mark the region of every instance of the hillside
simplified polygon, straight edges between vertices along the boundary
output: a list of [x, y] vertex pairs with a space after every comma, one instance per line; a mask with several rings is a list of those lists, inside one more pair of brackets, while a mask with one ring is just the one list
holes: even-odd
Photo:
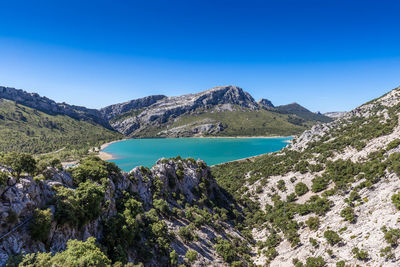
[[13, 101], [0, 98], [0, 151], [6, 152], [11, 151], [20, 151], [34, 153], [43, 153], [58, 150], [65, 147], [69, 149], [87, 149], [94, 146], [99, 146], [100, 144], [121, 138], [121, 135], [100, 125], [90, 121], [78, 120], [66, 115], [58, 114], [52, 115], [17, 103]]
[[[0, 167], [1, 194], [0, 209], [1, 230], [0, 237], [0, 265], [16, 266], [14, 264], [37, 266], [112, 266], [121, 266], [128, 262], [150, 266], [175, 266], [182, 264], [197, 266], [227, 266], [226, 261], [246, 264], [250, 260], [248, 240], [240, 233], [239, 222], [243, 220], [240, 209], [226, 192], [220, 188], [204, 162], [180, 158], [159, 160], [151, 169], [138, 167], [127, 173], [122, 173], [114, 164], [101, 161], [97, 158], [91, 157], [81, 161], [79, 166], [66, 172], [55, 165], [35, 171], [36, 176], [22, 175], [19, 179], [12, 169]], [[6, 155], [0, 161], [6, 164], [13, 161]], [[55, 255], [44, 253], [51, 250]]]
[[314, 126], [294, 140], [293, 144], [281, 151], [245, 160], [218, 165], [210, 168], [200, 160], [175, 158], [159, 160], [151, 169], [138, 167], [124, 174], [112, 163], [102, 161], [94, 157], [83, 159], [77, 167], [64, 170], [56, 161], [35, 163], [29, 155], [6, 154], [0, 156], [0, 188], [2, 196], [0, 203], [0, 262], [13, 264], [22, 262], [20, 266], [73, 265], [123, 266], [127, 262], [149, 266], [244, 266], [398, 266], [400, 262], [400, 212], [400, 134], [400, 87], [381, 97], [365, 104], [333, 122]]
[[262, 99], [257, 103], [252, 96], [237, 86], [222, 86], [212, 88], [203, 92], [175, 97], [153, 96], [107, 107], [100, 110], [104, 114], [114, 114], [110, 117], [110, 124], [116, 130], [125, 135], [133, 137], [175, 137], [207, 135], [218, 136], [234, 136], [247, 135], [251, 136], [262, 135], [291, 135], [298, 134], [318, 122], [327, 122], [332, 120], [328, 117], [311, 112], [298, 104], [275, 107], [268, 99]]
[[41, 96], [36, 93], [29, 93], [23, 90], [9, 87], [0, 86], [0, 99], [6, 99], [14, 101], [19, 104], [38, 110], [51, 115], [65, 115], [78, 120], [82, 120], [98, 124], [111, 129], [109, 124], [107, 120], [103, 118], [101, 112], [95, 109], [89, 109], [84, 107], [66, 104], [67, 103], [58, 103], [46, 97]]
[[254, 224], [248, 226], [256, 242], [253, 259], [255, 264], [277, 266], [400, 266], [400, 249], [398, 245], [400, 234], [399, 212], [400, 186], [399, 178], [400, 138], [399, 114], [400, 110], [400, 88], [397, 88], [382, 97], [365, 104], [331, 123], [314, 126], [293, 141], [292, 145], [282, 151], [259, 157], [253, 160], [225, 164], [213, 167], [212, 172], [220, 185], [233, 195], [237, 202], [243, 205], [251, 202], [255, 213], [247, 219]]

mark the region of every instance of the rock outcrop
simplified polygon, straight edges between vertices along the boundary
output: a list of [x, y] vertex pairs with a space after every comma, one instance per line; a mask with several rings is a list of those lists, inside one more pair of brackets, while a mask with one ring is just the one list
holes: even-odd
[[124, 113], [129, 111], [134, 110], [145, 108], [153, 104], [162, 99], [166, 98], [166, 96], [162, 95], [153, 95], [141, 98], [132, 100], [127, 102], [111, 105], [100, 109], [100, 111], [104, 118], [108, 120], [112, 119], [117, 116]]
[[[32, 239], [30, 231], [34, 209], [49, 207], [53, 215], [58, 211], [54, 201], [58, 188], [64, 187], [76, 190], [73, 184], [73, 179], [70, 173], [49, 167], [45, 172], [48, 179], [34, 179], [29, 176], [22, 176], [17, 183], [10, 173], [11, 169], [0, 166], [0, 171], [9, 174], [9, 185], [1, 187], [0, 216], [1, 223], [0, 242], [0, 265], [4, 266], [8, 258], [12, 255], [39, 252], [57, 252], [65, 249], [67, 241], [71, 239], [85, 240], [93, 235], [100, 243], [104, 237], [105, 223], [111, 218], [117, 215], [117, 202], [124, 198], [127, 194], [136, 195], [145, 211], [152, 209], [156, 198], [165, 199], [169, 209], [173, 208], [184, 209], [183, 203], [187, 203], [186, 207], [199, 202], [202, 193], [205, 202], [216, 198], [220, 202], [230, 203], [210, 173], [209, 169], [203, 161], [190, 159], [185, 160], [178, 158], [174, 159], [160, 159], [152, 169], [137, 167], [128, 173], [108, 178], [106, 183], [100, 186], [107, 184], [100, 215], [96, 218], [79, 227], [68, 223], [60, 223], [54, 217], [47, 242]], [[190, 221], [179, 213], [173, 215], [161, 216], [161, 220], [167, 225], [168, 231], [177, 236], [172, 241], [171, 246], [179, 255], [178, 261], [183, 264], [186, 252], [190, 249], [197, 251], [198, 256], [195, 266], [225, 266], [224, 262], [217, 254], [213, 246], [213, 240], [222, 234], [209, 225], [205, 225], [190, 233], [197, 236], [197, 240], [190, 244], [182, 240], [178, 233], [181, 228], [189, 225]], [[127, 260], [133, 262], [143, 261], [143, 255], [137, 255], [138, 247], [132, 244], [132, 247], [124, 247], [128, 256]], [[241, 238], [239, 232], [226, 222], [222, 222], [225, 233]], [[157, 262], [155, 255], [154, 259], [146, 263], [146, 266], [156, 266], [165, 265], [165, 262]]]

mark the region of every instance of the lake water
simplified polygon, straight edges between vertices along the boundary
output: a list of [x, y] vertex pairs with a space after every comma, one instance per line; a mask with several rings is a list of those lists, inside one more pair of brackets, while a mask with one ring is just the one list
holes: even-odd
[[289, 137], [282, 138], [166, 138], [144, 139], [130, 139], [117, 142], [111, 144], [102, 151], [113, 155], [116, 159], [110, 160], [118, 165], [123, 171], [129, 171], [135, 167], [143, 165], [149, 167], [153, 166], [158, 159], [175, 157], [179, 155], [183, 158], [191, 157], [195, 159], [202, 159], [209, 165], [213, 165], [230, 161], [249, 157], [280, 150], [288, 144], [287, 141], [293, 139]]

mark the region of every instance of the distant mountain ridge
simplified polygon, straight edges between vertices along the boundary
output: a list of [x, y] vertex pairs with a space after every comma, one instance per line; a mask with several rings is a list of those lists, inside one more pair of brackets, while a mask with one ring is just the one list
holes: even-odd
[[[81, 140], [87, 144], [99, 144], [106, 140], [119, 139], [123, 135], [130, 137], [178, 137], [201, 136], [271, 136], [282, 135], [286, 136], [299, 134], [316, 123], [331, 121], [328, 117], [312, 112], [297, 104], [292, 104], [275, 107], [267, 98], [256, 102], [252, 96], [239, 87], [230, 85], [215, 87], [199, 93], [168, 97], [164, 95], [153, 95], [108, 106], [98, 110], [64, 103], [59, 103], [35, 93], [30, 93], [23, 90], [9, 87], [0, 86], [0, 100], [5, 99], [15, 103], [0, 103], [0, 136], [9, 138], [0, 143], [0, 150], [19, 150], [33, 152], [46, 152], [64, 147], [69, 143], [77, 145]], [[73, 134], [77, 134], [78, 128], [82, 132], [77, 138], [73, 139]], [[23, 144], [28, 142], [32, 145], [26, 148]], [[74, 133], [70, 127], [76, 128]]]
[[[132, 136], [145, 136], [149, 137], [160, 136], [182, 136], [205, 135], [209, 134], [214, 135], [222, 134], [229, 125], [224, 125], [224, 119], [215, 119], [216, 115], [210, 115], [211, 119], [203, 114], [220, 112], [218, 113], [228, 115], [235, 111], [248, 112], [261, 111], [262, 113], [271, 112], [285, 121], [292, 125], [295, 129], [285, 131], [288, 135], [298, 133], [306, 128], [298, 129], [300, 124], [311, 122], [329, 122], [331, 119], [323, 115], [311, 112], [298, 104], [293, 104], [275, 107], [272, 102], [266, 99], [262, 99], [256, 102], [252, 96], [241, 88], [236, 86], [228, 85], [230, 86], [220, 86], [195, 94], [190, 94], [172, 97], [158, 96], [152, 96], [120, 104], [112, 105], [101, 109], [103, 114], [113, 114], [114, 120], [110, 121], [111, 126], [116, 130], [125, 135]], [[186, 124], [179, 123], [179, 121], [184, 115], [200, 116], [199, 120], [195, 121], [191, 121]], [[271, 131], [260, 134], [281, 134], [283, 132], [276, 131]], [[248, 127], [244, 121], [239, 128], [243, 128]], [[289, 115], [283, 118], [280, 114], [284, 114]], [[145, 131], [151, 128], [151, 133]], [[129, 105], [133, 101], [136, 105]], [[146, 103], [139, 105], [135, 103]], [[158, 101], [155, 97], [159, 97]]]
[[107, 128], [111, 128], [107, 120], [105, 120], [103, 116], [99, 110], [93, 109], [89, 109], [85, 107], [66, 104], [67, 103], [57, 103], [53, 100], [46, 97], [41, 96], [36, 93], [29, 93], [23, 90], [9, 87], [0, 86], [0, 98], [11, 100], [28, 107], [33, 108], [51, 115], [55, 115], [59, 114], [68, 116], [75, 119], [87, 121], [102, 125]]

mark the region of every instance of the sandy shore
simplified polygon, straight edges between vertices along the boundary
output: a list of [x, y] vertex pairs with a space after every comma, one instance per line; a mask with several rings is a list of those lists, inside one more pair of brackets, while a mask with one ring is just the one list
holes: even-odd
[[103, 144], [100, 148], [100, 150], [98, 156], [103, 160], [107, 160], [118, 159], [115, 156], [109, 153], [102, 151], [104, 149], [110, 145], [116, 142], [118, 142], [126, 139], [121, 139], [123, 140], [117, 140]]

